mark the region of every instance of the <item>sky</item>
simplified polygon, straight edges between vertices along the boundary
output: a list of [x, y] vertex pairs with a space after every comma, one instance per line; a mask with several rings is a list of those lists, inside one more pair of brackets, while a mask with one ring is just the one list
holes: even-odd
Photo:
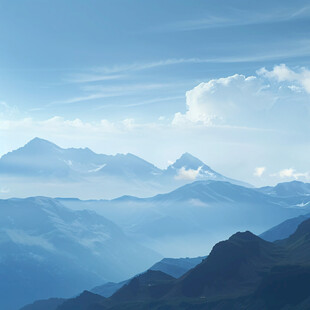
[[191, 153], [222, 174], [260, 186], [297, 179], [310, 182], [310, 45], [310, 6], [307, 1], [199, 0], [192, 1], [176, 0], [94, 0], [90, 1], [74, 0], [0, 0], [0, 156], [21, 146], [34, 137], [47, 139], [63, 147], [89, 147], [96, 152], [110, 154], [131, 152], [163, 168], [185, 152]]

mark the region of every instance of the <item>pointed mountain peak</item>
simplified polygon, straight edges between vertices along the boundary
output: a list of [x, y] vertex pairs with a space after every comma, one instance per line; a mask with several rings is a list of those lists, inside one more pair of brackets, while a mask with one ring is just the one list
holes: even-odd
[[87, 290], [85, 290], [77, 297], [83, 298], [87, 298], [95, 296], [99, 296], [98, 295], [91, 292]]
[[187, 152], [183, 153], [179, 159], [180, 160], [184, 160], [195, 161], [199, 161], [201, 162], [198, 158]]
[[244, 231], [246, 232], [238, 232], [233, 235], [228, 239], [231, 241], [239, 241], [244, 242], [242, 241], [248, 242], [260, 240], [263, 240], [257, 236], [249, 231]]
[[207, 259], [208, 263], [214, 264], [218, 266], [217, 264], [228, 267], [235, 259], [239, 262], [237, 263], [242, 265], [245, 260], [251, 259], [254, 257], [260, 257], [266, 259], [268, 262], [270, 258], [267, 253], [272, 253], [277, 246], [272, 243], [266, 241], [255, 235], [249, 231], [244, 232], [239, 232], [231, 236], [228, 240], [222, 241], [216, 244], [213, 248]]
[[36, 137], [35, 138], [29, 141], [24, 147], [30, 148], [28, 147], [35, 148], [42, 148], [53, 147], [60, 148], [57, 145], [47, 140]]
[[265, 245], [269, 245], [269, 242], [263, 240], [249, 231], [244, 232], [238, 232], [232, 235], [228, 240], [222, 241], [216, 244], [213, 248], [208, 258], [210, 262], [217, 263], [217, 261], [222, 260], [222, 263], [227, 263], [227, 255], [236, 255], [240, 256], [249, 257], [259, 255], [260, 251], [259, 248], [265, 248]]
[[75, 309], [92, 309], [94, 305], [97, 305], [103, 303], [106, 299], [105, 297], [95, 294], [85, 290], [84, 292], [83, 292], [78, 296], [74, 298], [68, 299], [62, 304], [56, 309], [62, 310]]
[[186, 152], [187, 153], [182, 154], [182, 156], [178, 159], [175, 162], [175, 163], [170, 166], [176, 169], [184, 168], [187, 169], [192, 169], [197, 170], [199, 167], [206, 166], [201, 160]]
[[35, 144], [40, 143], [51, 143], [51, 142], [45, 139], [39, 138], [40, 137], [36, 137], [34, 138], [27, 143], [28, 144], [30, 144], [37, 143]]

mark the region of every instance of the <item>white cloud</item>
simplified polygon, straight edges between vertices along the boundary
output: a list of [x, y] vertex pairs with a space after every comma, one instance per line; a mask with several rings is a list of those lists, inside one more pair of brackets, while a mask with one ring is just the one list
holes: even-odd
[[272, 71], [268, 71], [264, 68], [258, 70], [256, 76], [246, 76], [238, 74], [222, 78], [215, 79], [202, 83], [190, 90], [186, 92], [186, 105], [187, 109], [185, 113], [177, 112], [174, 116], [172, 124], [178, 126], [191, 126], [195, 125], [212, 126], [232, 126], [267, 129], [283, 130], [287, 131], [288, 127], [295, 127], [296, 131], [299, 127], [304, 133], [306, 128], [309, 128], [310, 112], [309, 98], [310, 88], [310, 71], [304, 68], [294, 71], [283, 65], [275, 66]]
[[278, 173], [277, 173], [270, 175], [274, 177], [279, 177], [283, 179], [288, 178], [297, 180], [301, 179], [308, 180], [310, 179], [310, 172], [298, 172], [293, 168], [288, 168], [280, 170]]
[[243, 75], [236, 74], [225, 78], [213, 79], [208, 82], [200, 84], [186, 93], [186, 98], [187, 112], [183, 114], [181, 113], [176, 113], [173, 120], [173, 124], [176, 125], [187, 123], [200, 123], [206, 125], [217, 125], [221, 124], [242, 125], [251, 125], [256, 118], [263, 112], [272, 107], [275, 99], [269, 89], [268, 85], [264, 84], [262, 80], [254, 76], [246, 77]]
[[295, 85], [289, 85], [288, 87], [291, 91], [299, 93], [303, 91], [303, 89], [302, 88]]
[[279, 176], [282, 178], [291, 177], [293, 177], [295, 173], [295, 169], [291, 168], [286, 168], [288, 169], [284, 169], [279, 172]]
[[266, 171], [266, 167], [257, 167], [256, 169], [255, 167], [254, 176], [261, 177], [264, 173]]
[[175, 178], [179, 180], [195, 180], [199, 175], [200, 171], [202, 167], [200, 167], [196, 170], [194, 169], [190, 169], [186, 170], [183, 166], [182, 168], [178, 170], [178, 173], [176, 177]]
[[294, 82], [298, 85], [291, 85], [287, 87], [289, 87], [295, 91], [301, 87], [308, 93], [310, 94], [310, 70], [309, 70], [305, 68], [301, 68], [295, 71], [289, 68], [284, 64], [280, 64], [282, 65], [275, 66], [271, 71], [266, 70], [266, 68], [263, 68], [257, 71], [258, 74], [266, 77], [270, 79], [274, 79], [279, 82]]

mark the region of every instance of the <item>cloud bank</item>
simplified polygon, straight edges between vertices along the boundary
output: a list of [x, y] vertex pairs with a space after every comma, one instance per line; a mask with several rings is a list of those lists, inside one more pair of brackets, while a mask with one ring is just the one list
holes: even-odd
[[309, 116], [310, 106], [309, 102], [310, 86], [310, 71], [304, 68], [299, 69], [295, 71], [284, 65], [275, 66], [270, 72], [264, 68], [258, 70], [256, 75], [247, 77], [240, 74], [212, 80], [200, 84], [186, 93], [186, 105], [187, 109], [185, 113], [178, 112], [174, 115], [173, 124], [179, 126], [191, 125], [218, 126], [244, 126], [250, 128], [259, 128], [266, 129], [287, 130], [289, 126], [302, 129], [309, 128]]

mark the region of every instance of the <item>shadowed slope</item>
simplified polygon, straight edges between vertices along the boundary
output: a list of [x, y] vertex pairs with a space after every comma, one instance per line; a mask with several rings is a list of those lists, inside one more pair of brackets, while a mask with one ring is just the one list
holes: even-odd
[[264, 274], [269, 271], [272, 265], [282, 258], [284, 254], [281, 248], [273, 244], [263, 240], [249, 232], [239, 233], [234, 235], [227, 240], [216, 244], [208, 257], [202, 263], [178, 280], [171, 296], [180, 296], [214, 298], [233, 297], [250, 293], [259, 282]]

